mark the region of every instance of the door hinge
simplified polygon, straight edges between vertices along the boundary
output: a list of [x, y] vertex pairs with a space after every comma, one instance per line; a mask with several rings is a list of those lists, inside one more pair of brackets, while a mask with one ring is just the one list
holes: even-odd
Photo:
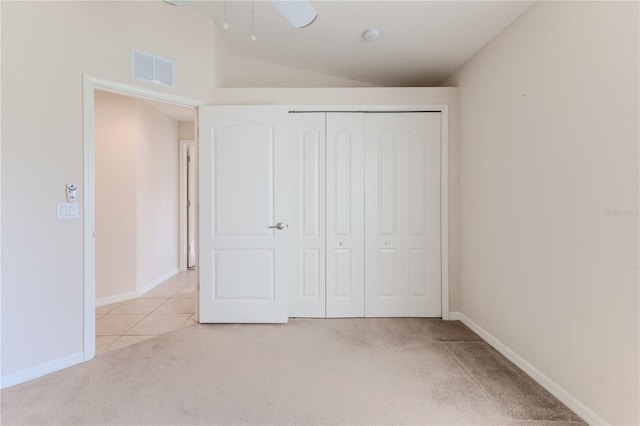
[[191, 157], [189, 156], [187, 156], [187, 162], [190, 162], [191, 161]]

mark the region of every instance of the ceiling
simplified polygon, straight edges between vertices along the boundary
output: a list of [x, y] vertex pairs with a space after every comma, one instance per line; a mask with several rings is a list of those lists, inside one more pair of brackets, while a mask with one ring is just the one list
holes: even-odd
[[[255, 1], [255, 41], [251, 41], [251, 1], [230, 1], [226, 2], [229, 30], [223, 30], [221, 25], [224, 20], [225, 1], [190, 1], [188, 5], [213, 19], [221, 37], [230, 53], [382, 86], [437, 86], [476, 52], [531, 6], [534, 1], [310, 1], [319, 13], [316, 21], [306, 28], [296, 29], [279, 13], [271, 1]], [[369, 43], [361, 36], [370, 27], [382, 28], [382, 38]]]

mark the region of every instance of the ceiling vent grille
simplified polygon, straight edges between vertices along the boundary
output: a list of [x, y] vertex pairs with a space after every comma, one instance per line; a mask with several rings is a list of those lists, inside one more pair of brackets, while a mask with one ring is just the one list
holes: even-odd
[[175, 88], [175, 61], [173, 61], [133, 49], [131, 51], [131, 65], [132, 79], [142, 80]]

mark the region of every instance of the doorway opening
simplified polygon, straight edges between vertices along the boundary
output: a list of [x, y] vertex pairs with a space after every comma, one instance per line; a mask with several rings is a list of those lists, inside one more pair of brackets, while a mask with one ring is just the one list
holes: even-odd
[[[180, 271], [195, 270], [196, 264], [196, 207], [195, 200], [196, 196], [197, 172], [197, 149], [195, 139], [192, 138], [188, 139], [180, 139], [180, 235]], [[182, 131], [181, 135], [188, 132]]]
[[[197, 179], [197, 169], [182, 161], [182, 149], [188, 154], [183, 160], [197, 163], [195, 122], [197, 106], [203, 103], [91, 77], [85, 76], [84, 98], [85, 196], [85, 292], [84, 345], [85, 361], [97, 354], [130, 345], [189, 324], [196, 322], [197, 281], [195, 232], [197, 219], [195, 214]], [[187, 247], [183, 256], [183, 241]]]

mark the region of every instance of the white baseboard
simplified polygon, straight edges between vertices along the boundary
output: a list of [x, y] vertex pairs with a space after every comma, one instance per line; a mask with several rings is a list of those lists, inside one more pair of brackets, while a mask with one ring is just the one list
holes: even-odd
[[81, 351], [74, 354], [47, 362], [13, 373], [0, 377], [0, 387], [2, 389], [22, 383], [42, 376], [77, 364], [84, 361], [84, 355]]
[[146, 293], [158, 285], [180, 272], [179, 269], [180, 268], [176, 267], [142, 287], [137, 290], [137, 297], [138, 297]]
[[609, 423], [558, 384], [543, 373], [483, 328], [461, 312], [452, 310], [449, 314], [449, 320], [459, 320], [518, 367], [559, 400], [585, 421], [591, 425], [608, 425]]
[[134, 291], [134, 292], [123, 293], [103, 298], [96, 299], [96, 307], [102, 306], [106, 305], [120, 302], [132, 299], [138, 297], [138, 292]]
[[448, 320], [452, 320], [450, 321], [457, 320], [461, 320], [461, 316], [462, 316], [461, 312], [457, 311], [450, 311], [448, 316]]
[[179, 272], [179, 268], [175, 267], [166, 273], [140, 288], [137, 291], [125, 293], [98, 299], [96, 301], [96, 307], [107, 305], [124, 301], [136, 298], [141, 296], [157, 286], [158, 285], [175, 275]]

